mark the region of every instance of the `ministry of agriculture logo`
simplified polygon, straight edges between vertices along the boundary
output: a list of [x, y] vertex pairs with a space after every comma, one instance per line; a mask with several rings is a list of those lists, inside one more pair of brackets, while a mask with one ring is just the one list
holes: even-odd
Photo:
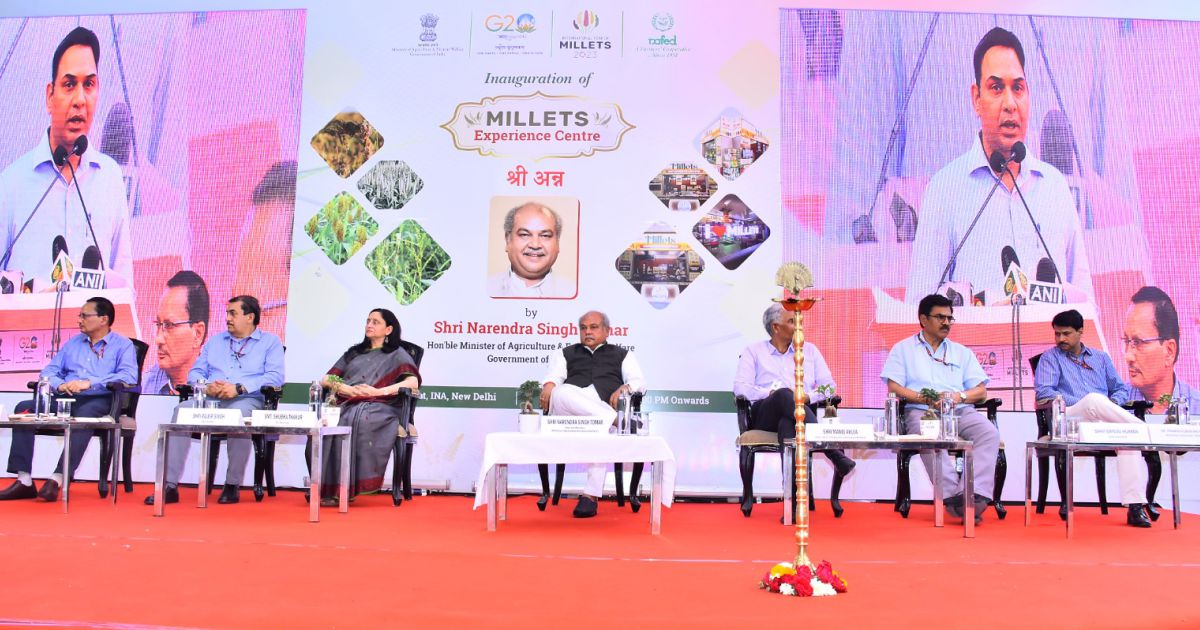
[[651, 19], [651, 23], [652, 27], [660, 31], [665, 32], [671, 30], [674, 26], [675, 21], [671, 13], [657, 13]]
[[576, 30], [586, 33], [595, 29], [599, 23], [599, 17], [595, 12], [588, 10], [584, 10], [579, 13], [573, 21], [573, 25]]
[[420, 21], [423, 31], [419, 37], [422, 42], [436, 42], [437, 36], [435, 29], [440, 18], [436, 15], [430, 13], [420, 16]]

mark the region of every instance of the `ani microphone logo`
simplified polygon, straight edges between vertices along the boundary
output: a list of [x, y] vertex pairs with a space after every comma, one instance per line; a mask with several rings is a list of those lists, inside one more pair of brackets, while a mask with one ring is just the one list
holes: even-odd
[[599, 152], [617, 150], [626, 132], [636, 127], [625, 120], [620, 105], [579, 96], [549, 96], [539, 91], [529, 95], [486, 97], [477, 102], [459, 103], [449, 121], [440, 126], [451, 133], [455, 147], [462, 151], [474, 151], [484, 156], [538, 159], [553, 157], [587, 157]]

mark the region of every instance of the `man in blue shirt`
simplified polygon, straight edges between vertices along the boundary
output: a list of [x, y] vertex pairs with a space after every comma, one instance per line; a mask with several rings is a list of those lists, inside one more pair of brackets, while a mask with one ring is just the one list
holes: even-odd
[[[970, 87], [973, 108], [981, 124], [967, 151], [936, 173], [925, 189], [913, 245], [906, 301], [912, 304], [925, 295], [943, 289], [939, 282], [959, 243], [965, 243], [944, 281], [970, 284], [972, 293], [984, 292], [986, 304], [1005, 303], [1004, 281], [1007, 270], [1002, 262], [1002, 253], [1010, 250], [1027, 277], [1034, 278], [1036, 269], [1056, 266], [1067, 302], [1093, 301], [1093, 287], [1075, 200], [1061, 171], [1029, 154], [1022, 162], [1012, 162], [999, 172], [993, 171], [988, 158], [996, 151], [1006, 158], [1012, 157], [1014, 145], [1027, 139], [1031, 102], [1024, 69], [1025, 56], [1020, 40], [1012, 33], [996, 26], [981, 39], [974, 51], [975, 84]], [[999, 177], [1001, 182], [971, 230], [976, 213]], [[1033, 219], [1026, 213], [1022, 192]]]
[[[115, 317], [115, 309], [111, 301], [102, 297], [93, 297], [84, 304], [79, 313], [79, 327], [81, 334], [71, 337], [41, 372], [41, 376], [48, 378], [57, 405], [57, 398], [74, 398], [73, 417], [94, 418], [109, 415], [113, 399], [107, 387], [111, 383], [137, 384], [136, 350], [129, 339], [111, 330]], [[0, 500], [20, 499], [37, 497], [50, 502], [57, 500], [63, 477], [62, 456], [53, 475], [44, 483], [39, 493], [31, 477], [35, 435], [35, 427], [13, 429], [8, 466], [8, 472], [17, 474], [17, 481], [0, 493]], [[78, 467], [94, 431], [74, 429], [71, 436], [69, 471], [72, 475]], [[28, 413], [34, 410], [34, 401], [26, 401], [16, 405], [15, 413]]]
[[[92, 143], [79, 155], [74, 154], [75, 143], [88, 134], [100, 99], [100, 45], [97, 36], [86, 28], [76, 27], [59, 44], [52, 59], [52, 78], [45, 88], [45, 105], [50, 117], [48, 128], [29, 152], [13, 161], [0, 175], [0, 259], [0, 269], [24, 272], [24, 280], [50, 277], [50, 243], [61, 236], [75, 265], [81, 264], [86, 250], [95, 245], [107, 272], [105, 278], [109, 287], [131, 284], [133, 279], [128, 207], [121, 167], [110, 157], [100, 152], [99, 143]], [[59, 148], [67, 150], [69, 165], [57, 166], [52, 155]], [[85, 219], [79, 190], [90, 212], [90, 224]], [[20, 232], [35, 207], [39, 207], [37, 216]], [[37, 205], [49, 185], [49, 193]]]
[[[264, 407], [265, 401], [260, 389], [264, 386], [282, 387], [284, 377], [284, 348], [278, 336], [257, 329], [261, 316], [261, 308], [257, 298], [242, 294], [229, 300], [226, 312], [227, 330], [210, 337], [188, 374], [188, 381], [194, 383], [203, 378], [206, 382], [206, 396], [219, 402], [220, 407], [240, 410], [244, 416]], [[238, 490], [244, 477], [252, 447], [249, 438], [230, 437], [226, 439], [228, 462], [224, 486], [218, 502], [222, 504], [239, 502]], [[169, 503], [179, 502], [178, 485], [190, 446], [190, 439], [177, 437], [169, 441], [164, 502]], [[145, 499], [146, 505], [153, 505], [153, 494]]]
[[[1056, 346], [1042, 354], [1035, 373], [1035, 393], [1039, 406], [1047, 404], [1060, 394], [1067, 405], [1066, 413], [1083, 421], [1129, 423], [1141, 421], [1119, 405], [1129, 400], [1129, 389], [1119, 377], [1110, 356], [1102, 351], [1085, 347], [1081, 340], [1084, 319], [1078, 311], [1069, 310], [1056, 314], [1052, 321]], [[1117, 451], [1118, 473], [1123, 501], [1128, 507], [1127, 523], [1132, 526], [1147, 528], [1151, 526], [1146, 510], [1146, 483], [1141, 454], [1135, 451]]]
[[[931, 294], [922, 299], [918, 306], [919, 332], [897, 343], [890, 352], [885, 362], [881, 376], [889, 391], [908, 403], [904, 419], [907, 433], [919, 433], [921, 418], [928, 408], [928, 402], [919, 391], [931, 388], [941, 395], [948, 393], [954, 401], [959, 419], [959, 436], [974, 443], [974, 502], [976, 523], [980, 522], [994, 491], [994, 473], [999, 451], [1000, 438], [998, 430], [984, 415], [975, 410], [971, 404], [985, 399], [988, 379], [972, 350], [947, 339], [954, 320], [952, 303], [944, 295]], [[921, 458], [931, 478], [940, 473], [944, 490], [951, 495], [945, 501], [946, 510], [954, 516], [962, 517], [965, 503], [961, 480], [956, 470], [954, 458], [943, 456], [942, 471], [933, 471], [933, 453], [923, 452]]]

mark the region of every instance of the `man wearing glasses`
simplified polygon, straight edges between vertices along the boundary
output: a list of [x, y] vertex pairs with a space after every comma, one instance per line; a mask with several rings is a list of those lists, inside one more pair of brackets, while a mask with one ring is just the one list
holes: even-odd
[[[907, 433], [919, 433], [921, 419], [931, 403], [920, 394], [922, 389], [932, 389], [941, 395], [949, 393], [957, 407], [960, 438], [974, 442], [974, 495], [975, 521], [979, 523], [994, 491], [994, 471], [999, 451], [1000, 437], [997, 428], [971, 405], [986, 398], [986, 384], [989, 380], [972, 350], [947, 338], [954, 320], [952, 302], [943, 295], [933, 294], [923, 297], [918, 306], [919, 332], [897, 343], [890, 352], [885, 362], [881, 376], [889, 391], [907, 403], [904, 420]], [[965, 505], [961, 481], [955, 467], [955, 458], [943, 454], [941, 471], [933, 471], [933, 452], [922, 452], [921, 458], [932, 480], [937, 473], [941, 475], [943, 487], [950, 496], [945, 501], [945, 509], [953, 515], [962, 519]]]
[[169, 395], [176, 395], [175, 385], [186, 383], [187, 375], [198, 357], [207, 337], [207, 329], [210, 312], [210, 298], [205, 282], [198, 274], [189, 270], [181, 270], [171, 277], [162, 296], [154, 324], [157, 363], [149, 369], [143, 381], [142, 393]]
[[[1061, 394], [1067, 405], [1067, 416], [1090, 422], [1136, 423], [1141, 421], [1119, 405], [1129, 400], [1129, 389], [1118, 375], [1112, 360], [1106, 352], [1084, 346], [1081, 340], [1084, 319], [1077, 310], [1067, 310], [1056, 315], [1051, 322], [1054, 332], [1056, 346], [1042, 354], [1035, 372], [1035, 392], [1039, 407], [1045, 405]], [[1141, 453], [1134, 451], [1117, 451], [1118, 473], [1123, 501], [1128, 507], [1127, 523], [1131, 526], [1146, 528], [1152, 526], [1146, 511], [1145, 479]]]
[[[130, 339], [110, 330], [116, 316], [112, 301], [102, 297], [93, 297], [84, 304], [79, 313], [79, 327], [81, 334], [71, 337], [41, 372], [41, 376], [48, 377], [56, 406], [58, 397], [75, 398], [72, 416], [83, 418], [95, 418], [107, 415], [111, 411], [112, 397], [106, 385], [118, 382], [129, 384], [137, 384], [136, 352]], [[8, 467], [8, 472], [17, 474], [17, 481], [0, 493], [0, 500], [24, 499], [37, 497], [49, 502], [56, 502], [63, 477], [62, 455], [53, 475], [45, 481], [40, 492], [34, 485], [31, 474], [36, 429], [21, 427], [13, 430]], [[71, 432], [71, 459], [69, 467], [72, 476], [81, 461], [94, 431], [76, 429]], [[16, 405], [15, 413], [28, 413], [34, 410], [34, 401], [26, 401]]]
[[[240, 295], [229, 300], [226, 312], [227, 330], [210, 337], [188, 374], [188, 382], [205, 379], [207, 397], [218, 402], [220, 407], [238, 409], [247, 417], [254, 410], [263, 408], [265, 402], [260, 390], [263, 386], [282, 387], [284, 376], [284, 351], [280, 338], [257, 328], [262, 314], [259, 302], [254, 296]], [[250, 439], [229, 436], [226, 441], [228, 461], [224, 487], [218, 500], [220, 504], [238, 503], [238, 492], [252, 448]], [[164, 502], [169, 503], [179, 502], [178, 485], [190, 446], [190, 439], [176, 438], [169, 441]], [[145, 499], [146, 505], [153, 505], [153, 494]]]
[[1166, 414], [1168, 406], [1158, 402], [1165, 393], [1177, 400], [1188, 400], [1192, 414], [1200, 413], [1200, 392], [1178, 378], [1175, 367], [1180, 355], [1180, 328], [1178, 314], [1171, 298], [1160, 287], [1144, 286], [1131, 297], [1131, 303], [1126, 315], [1123, 338], [1124, 354], [1131, 386], [1130, 399], [1154, 402], [1153, 412]]

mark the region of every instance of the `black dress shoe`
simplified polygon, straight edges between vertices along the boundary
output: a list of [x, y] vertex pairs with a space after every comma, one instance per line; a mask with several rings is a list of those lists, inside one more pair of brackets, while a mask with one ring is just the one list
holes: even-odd
[[240, 502], [239, 492], [239, 488], [237, 485], [229, 484], [224, 485], [221, 493], [218, 499], [218, 504], [232, 504]]
[[[165, 504], [179, 503], [179, 497], [178, 488], [175, 486], [168, 485], [164, 487], [163, 499]], [[153, 506], [154, 504], [154, 494], [146, 497], [143, 504]]]
[[1066, 503], [1061, 503], [1058, 512], [1061, 520], [1066, 521], [1067, 519], [1067, 507]]
[[575, 518], [588, 518], [596, 516], [597, 512], [597, 501], [585, 495], [580, 495], [577, 505], [572, 513]]
[[1134, 527], [1145, 528], [1151, 527], [1151, 522], [1146, 513], [1146, 504], [1130, 504], [1128, 507], [1127, 524]]
[[0, 500], [32, 499], [38, 496], [38, 491], [36, 484], [24, 485], [19, 480], [15, 480], [9, 487], [0, 492]]
[[830, 458], [834, 464], [836, 473], [844, 478], [848, 474], [856, 467], [856, 462], [840, 451], [834, 451], [830, 453]]
[[1151, 521], [1157, 522], [1157, 521], [1161, 515], [1160, 511], [1157, 505], [1153, 503], [1147, 503], [1146, 506], [1146, 511], [1148, 514]]
[[964, 512], [963, 508], [964, 504], [962, 495], [960, 494], [944, 499], [943, 506], [946, 513], [956, 518], [963, 518]]
[[629, 497], [630, 506], [633, 513], [639, 512], [642, 503], [639, 497], [635, 494]]
[[544, 494], [539, 497], [537, 502], [537, 506], [540, 512], [545, 510], [550, 498], [548, 494]]
[[54, 502], [58, 499], [60, 488], [59, 483], [52, 479], [47, 479], [43, 484], [42, 488], [37, 493], [38, 498], [47, 502]]
[[740, 506], [741, 511], [745, 517], [749, 518], [751, 514], [753, 508], [754, 502], [753, 498], [747, 498], [743, 500]]

